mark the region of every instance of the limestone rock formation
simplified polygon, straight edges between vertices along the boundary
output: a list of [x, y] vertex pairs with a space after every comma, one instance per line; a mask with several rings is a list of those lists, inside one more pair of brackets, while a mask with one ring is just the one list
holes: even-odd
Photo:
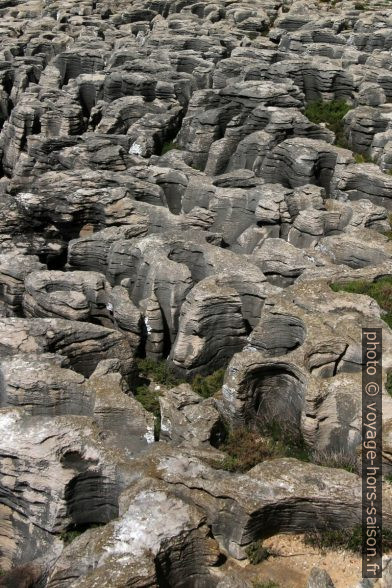
[[[384, 527], [391, 530], [392, 416], [391, 382], [392, 364], [392, 216], [392, 7], [377, 0], [338, 2], [291, 0], [112, 0], [57, 1], [3, 0], [0, 9], [0, 586], [54, 588], [98, 587], [249, 588], [247, 548], [276, 534], [343, 528], [354, 532], [361, 515], [361, 480], [357, 474], [361, 451], [361, 328], [382, 329]], [[307, 578], [309, 588], [333, 586], [320, 567]], [[391, 562], [384, 558], [384, 579], [373, 586], [390, 585]]]

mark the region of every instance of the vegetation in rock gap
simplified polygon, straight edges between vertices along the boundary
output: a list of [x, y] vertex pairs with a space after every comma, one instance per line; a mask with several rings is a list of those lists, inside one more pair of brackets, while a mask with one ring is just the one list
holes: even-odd
[[[145, 409], [153, 414], [155, 418], [155, 425], [154, 432], [156, 441], [159, 439], [161, 417], [159, 400], [160, 390], [160, 386], [171, 388], [179, 385], [186, 380], [177, 377], [166, 361], [157, 361], [147, 358], [139, 359], [137, 361], [139, 372], [142, 383], [136, 387], [134, 394], [135, 398], [140, 402]], [[200, 375], [195, 376], [190, 384], [194, 392], [205, 398], [209, 398], [222, 388], [225, 371], [223, 368], [213, 373], [204, 377]]]
[[384, 476], [385, 480], [388, 484], [392, 484], [392, 474], [388, 474]]
[[265, 428], [263, 435], [245, 428], [241, 428], [231, 431], [224, 442], [219, 448], [226, 453], [226, 457], [222, 461], [212, 464], [218, 468], [233, 472], [245, 472], [264, 460], [273, 458], [284, 457], [292, 457], [304, 461], [310, 461], [309, 454], [302, 437], [298, 438], [294, 438], [289, 432], [283, 430], [277, 423], [273, 423]]
[[195, 392], [204, 398], [208, 398], [212, 396], [222, 388], [224, 379], [225, 371], [224, 369], [220, 369], [209, 375], [204, 377], [198, 374], [191, 382], [191, 386], [194, 392]]
[[98, 523], [93, 523], [89, 524], [81, 525], [71, 527], [60, 534], [60, 538], [64, 543], [65, 545], [69, 545], [73, 541], [85, 532], [90, 529], [97, 528], [104, 525]]
[[146, 385], [142, 385], [137, 387], [134, 393], [136, 398], [142, 405], [146, 410], [154, 414], [155, 418], [160, 416], [160, 412], [158, 396], [159, 396], [159, 391], [153, 388]]
[[[342, 549], [358, 554], [362, 554], [362, 525], [357, 525], [351, 529], [328, 529], [311, 531], [304, 534], [304, 541], [306, 545], [309, 545], [322, 551]], [[392, 547], [392, 531], [383, 529], [382, 536], [383, 546], [384, 552], [390, 551]]]
[[361, 153], [354, 153], [354, 156], [355, 162], [359, 164], [364, 163], [373, 163], [373, 161], [371, 157], [365, 154]]
[[389, 215], [388, 220], [391, 228], [389, 229], [391, 230], [384, 232], [385, 236], [387, 236], [389, 240], [392, 240], [392, 215]]
[[181, 149], [176, 143], [172, 141], [168, 141], [163, 144], [161, 151], [161, 156], [172, 150], [179, 150]]
[[141, 376], [150, 380], [157, 384], [163, 385], [168, 387], [172, 387], [178, 385], [184, 381], [179, 379], [174, 373], [167, 362], [163, 361], [157, 361], [147, 358], [137, 359], [137, 365]]
[[351, 473], [356, 473], [358, 469], [357, 457], [354, 455], [346, 453], [342, 451], [317, 451], [312, 453], [312, 462], [318, 465], [326, 467], [343, 469]]
[[[151, 359], [145, 358], [137, 360], [139, 372], [142, 378], [167, 387], [173, 387], [185, 382], [185, 380], [178, 377], [173, 371], [168, 363], [164, 361], [155, 361]], [[190, 383], [192, 390], [204, 398], [210, 397], [220, 390], [223, 384], [225, 369], [220, 369], [207, 376], [196, 375]]]
[[218, 468], [233, 472], [245, 472], [266, 459], [273, 457], [273, 448], [269, 439], [265, 439], [255, 432], [250, 431], [245, 428], [241, 428], [230, 432], [225, 442], [218, 448], [227, 454], [223, 460], [214, 464]]
[[344, 283], [339, 283], [331, 284], [332, 290], [336, 292], [342, 291], [350, 293], [365, 294], [375, 299], [384, 313], [381, 318], [392, 328], [392, 276], [386, 276], [374, 282], [360, 281], [355, 281]]
[[326, 123], [327, 127], [335, 133], [336, 139], [336, 145], [343, 147], [347, 147], [347, 142], [345, 138], [344, 131], [343, 117], [352, 109], [352, 106], [341, 100], [323, 101], [321, 100], [309, 102], [305, 109], [305, 115], [310, 121], [317, 124]]
[[296, 437], [275, 422], [264, 426], [263, 434], [243, 428], [236, 429], [228, 433], [225, 441], [218, 448], [227, 454], [222, 461], [214, 461], [213, 466], [227, 471], [244, 473], [259, 463], [268, 459], [290, 457], [301, 461], [310, 462], [326, 467], [343, 469], [354, 474], [357, 470], [357, 456], [339, 452], [322, 451], [316, 452], [310, 452], [302, 436]]
[[253, 582], [253, 588], [280, 588], [278, 584], [271, 580], [265, 581], [257, 581], [257, 580]]
[[294, 435], [292, 431], [284, 427], [279, 423], [274, 421], [265, 425], [264, 426], [264, 434], [269, 438], [273, 444], [276, 457], [291, 457], [306, 462], [310, 461], [310, 456], [302, 434]]
[[249, 560], [252, 565], [256, 565], [266, 560], [271, 556], [276, 555], [269, 549], [263, 546], [263, 542], [260, 540], [252, 543], [247, 547], [246, 552], [247, 556]]
[[388, 372], [386, 384], [386, 389], [389, 395], [392, 396], [392, 372], [390, 372], [389, 374]]
[[157, 441], [159, 438], [161, 422], [160, 406], [159, 402], [160, 386], [174, 387], [182, 382], [176, 376], [165, 361], [161, 361], [157, 362], [149, 358], [137, 359], [139, 374], [143, 383], [136, 388], [134, 392], [134, 396], [142, 405], [145, 409], [153, 414], [155, 418], [154, 425], [154, 436]]
[[327, 529], [310, 531], [304, 534], [304, 543], [322, 551], [337, 549], [343, 549], [357, 553], [361, 553], [362, 545], [362, 527], [358, 525], [352, 529]]

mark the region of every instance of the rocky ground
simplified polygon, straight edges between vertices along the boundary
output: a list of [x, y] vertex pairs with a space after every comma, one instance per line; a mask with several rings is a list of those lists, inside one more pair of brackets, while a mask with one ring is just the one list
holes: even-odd
[[[383, 327], [384, 528], [392, 536], [392, 273], [392, 7], [389, 2], [261, 0], [30, 0], [0, 0], [0, 587], [167, 588], [363, 588], [392, 586], [391, 539], [385, 541], [384, 580], [361, 583], [360, 556], [338, 540], [356, 535], [361, 513], [360, 442], [361, 420], [361, 327]], [[319, 543], [333, 530], [335, 545]]]

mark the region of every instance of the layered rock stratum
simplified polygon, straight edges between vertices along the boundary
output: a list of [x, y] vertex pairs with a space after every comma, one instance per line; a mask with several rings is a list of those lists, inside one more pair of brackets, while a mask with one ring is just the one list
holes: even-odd
[[[392, 474], [392, 399], [386, 385], [392, 366], [392, 332], [383, 310], [371, 296], [338, 291], [330, 285], [358, 281], [374, 284], [392, 277], [391, 207], [392, 203], [392, 5], [383, 1], [223, 0], [0, 0], [0, 569], [0, 587], [94, 588], [98, 587], [243, 588], [252, 586], [242, 573], [252, 545], [277, 534], [356, 528], [361, 520], [361, 481], [356, 464], [348, 471], [338, 465], [360, 463], [361, 424], [361, 327], [383, 328], [384, 473]], [[238, 430], [262, 436], [273, 426], [304, 445], [308, 460], [273, 453], [244, 471], [226, 466], [225, 440]], [[339, 128], [310, 116], [309, 105], [345, 104]], [[141, 359], [169, 370], [174, 379], [165, 386], [151, 378], [141, 391]], [[194, 384], [224, 369], [223, 385], [207, 399]], [[392, 529], [392, 491], [385, 480], [384, 527]], [[309, 587], [333, 586], [327, 572], [315, 569], [309, 579]], [[391, 585], [392, 560], [385, 559], [382, 586]], [[154, 411], [145, 399], [146, 394], [160, 404]]]

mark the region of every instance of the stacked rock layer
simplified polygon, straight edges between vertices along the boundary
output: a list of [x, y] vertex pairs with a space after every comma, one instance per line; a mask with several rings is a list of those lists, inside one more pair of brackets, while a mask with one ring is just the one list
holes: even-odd
[[[392, 7], [374, 0], [365, 3], [289, 0], [64, 0], [5, 0], [0, 3], [0, 561], [6, 584], [55, 588], [113, 587], [234, 588], [249, 585], [225, 572], [225, 559], [244, 560], [250, 544], [280, 532], [301, 533], [317, 528], [355, 528], [361, 517], [361, 480], [358, 474], [284, 457], [261, 462], [246, 473], [233, 473], [216, 467], [223, 436], [240, 429], [259, 433], [272, 423], [303, 440], [311, 455], [341, 455], [344, 460], [356, 460], [361, 439], [361, 327], [383, 328], [383, 380], [392, 368], [392, 333], [377, 302], [368, 296], [332, 291], [330, 284], [361, 280], [373, 283], [392, 275], [392, 242], [388, 236], [392, 206]], [[164, 362], [184, 384], [160, 391], [161, 434], [154, 433], [154, 416], [137, 400], [138, 358]], [[342, 102], [349, 108], [341, 123], [344, 140], [327, 124], [309, 121], [307, 105]], [[188, 385], [195, 377], [202, 378], [224, 368], [224, 385], [213, 398], [203, 399]], [[384, 389], [384, 471], [392, 473], [392, 399]], [[392, 526], [392, 496], [386, 491], [384, 507], [385, 526]], [[62, 539], [72, 528], [85, 531], [69, 544]]]

